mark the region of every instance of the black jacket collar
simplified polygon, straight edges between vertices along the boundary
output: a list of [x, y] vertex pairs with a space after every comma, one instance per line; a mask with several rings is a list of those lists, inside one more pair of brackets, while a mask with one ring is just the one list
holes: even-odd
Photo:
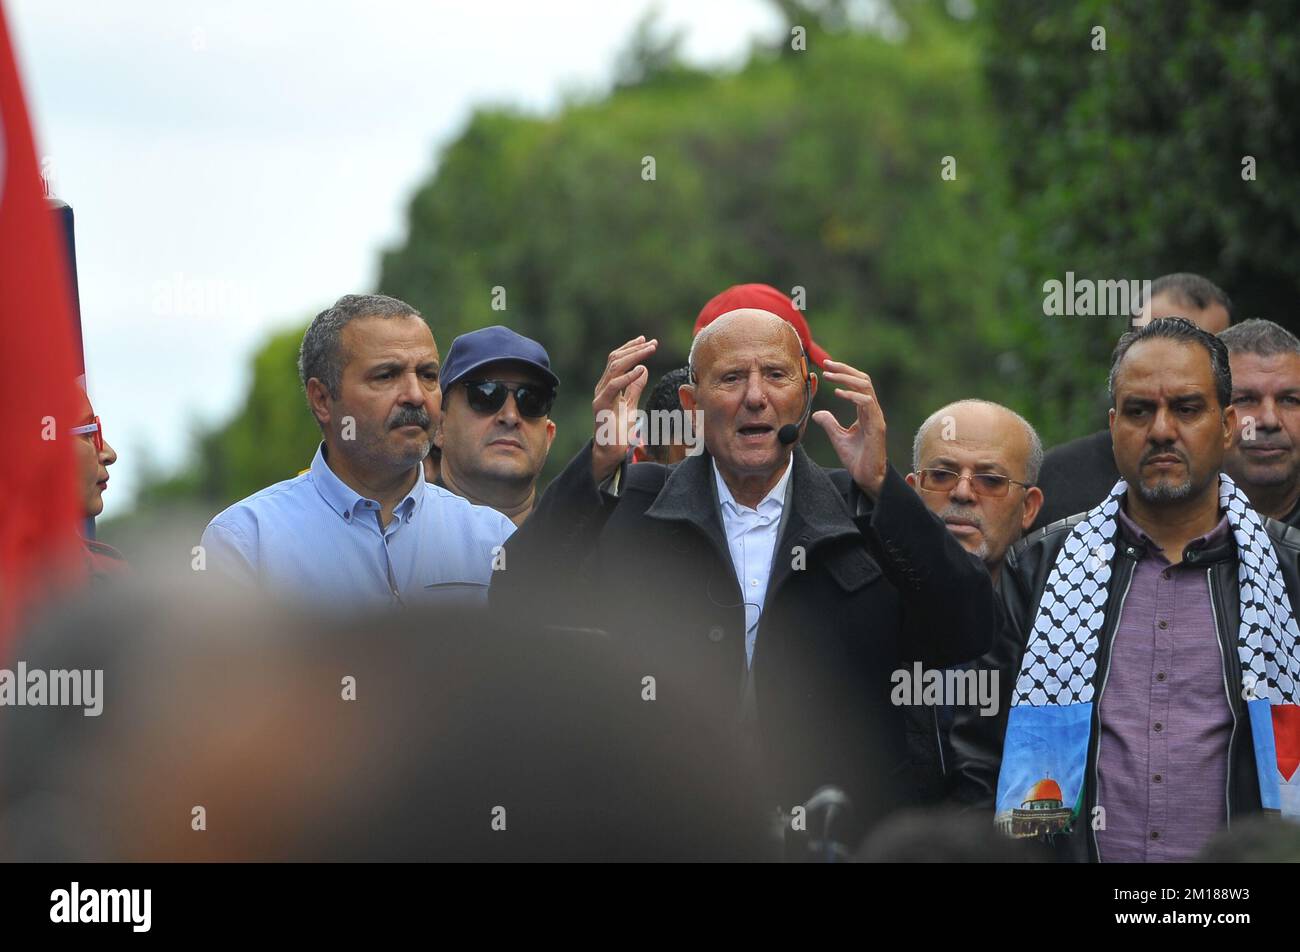
[[[809, 547], [832, 538], [858, 534], [845, 500], [826, 473], [810, 459], [800, 446], [796, 446], [793, 452], [792, 490], [790, 496], [791, 511], [783, 534], [784, 538]], [[692, 523], [709, 537], [724, 554], [728, 552], [712, 470], [712, 457], [705, 451], [682, 461], [672, 469], [661, 491], [645, 514], [651, 518]]]

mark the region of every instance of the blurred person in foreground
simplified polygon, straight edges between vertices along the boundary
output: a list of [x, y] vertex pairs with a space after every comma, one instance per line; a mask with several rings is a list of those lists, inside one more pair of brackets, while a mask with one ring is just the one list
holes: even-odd
[[[0, 727], [0, 861], [501, 861], [738, 860], [761, 856], [763, 840], [738, 765], [708, 744], [695, 697], [677, 695], [672, 704], [646, 704], [640, 694], [641, 668], [607, 639], [591, 632], [547, 630], [520, 620], [505, 626], [483, 612], [452, 605], [433, 614], [381, 612], [350, 618], [300, 608], [190, 577], [143, 585], [137, 577], [96, 596], [69, 600], [45, 616], [16, 646], [29, 670], [102, 671], [101, 711], [91, 717], [78, 708], [26, 706], [5, 709]], [[418, 630], [437, 630], [438, 638], [412, 638]]]
[[[75, 391], [79, 401], [77, 425], [70, 429], [77, 463], [78, 479], [83, 511], [87, 519], [94, 519], [102, 513], [104, 508], [103, 493], [107, 490], [109, 479], [108, 467], [112, 466], [118, 458], [114, 449], [104, 437], [102, 420], [95, 412], [83, 387], [79, 384]], [[84, 538], [87, 563], [93, 579], [109, 579], [127, 570], [127, 564], [122, 554], [112, 547], [95, 539]]]
[[1010, 840], [1002, 836], [981, 817], [944, 806], [901, 810], [887, 818], [862, 844], [855, 858], [857, 863], [1024, 863], [1051, 862], [1054, 858], [1049, 850], [1034, 841]]
[[[1044, 493], [1044, 503], [1032, 527], [1038, 529], [1091, 508], [1103, 500], [1119, 477], [1110, 430], [1104, 429], [1053, 448], [1045, 455], [1039, 483]], [[1140, 328], [1151, 321], [1171, 317], [1183, 317], [1209, 333], [1217, 334], [1229, 327], [1232, 319], [1232, 303], [1225, 292], [1208, 279], [1192, 273], [1174, 273], [1159, 277], [1151, 283], [1150, 300], [1139, 305], [1131, 321], [1131, 328]]]
[[560, 381], [551, 369], [548, 354], [539, 343], [502, 326], [490, 326], [459, 336], [453, 341], [441, 371], [442, 413], [432, 441], [441, 451], [439, 459], [425, 458], [425, 479], [475, 504], [497, 510], [518, 526], [524, 522], [535, 504], [537, 480], [546, 462], [557, 428], [549, 416]]
[[[843, 787], [866, 826], [910, 795], [900, 777], [906, 761], [902, 714], [890, 701], [891, 674], [917, 660], [939, 666], [975, 657], [995, 626], [996, 606], [986, 570], [954, 540], [885, 459], [885, 422], [868, 375], [846, 364], [826, 360], [826, 378], [856, 414], [847, 429], [825, 410], [811, 418], [823, 428], [846, 469], [823, 470], [798, 445], [818, 382], [789, 323], [756, 306], [721, 314], [696, 336], [689, 361], [693, 381], [679, 392], [684, 410], [703, 412], [704, 451], [670, 468], [653, 462], [626, 465], [627, 433], [607, 422], [631, 417], [649, 374], [644, 364], [658, 344], [639, 336], [612, 351], [593, 400], [595, 437], [551, 484], [532, 516], [507, 545], [508, 566], [493, 579], [492, 604], [514, 614], [536, 611], [555, 623], [598, 628], [639, 651], [660, 705], [684, 695], [708, 700], [704, 725], [726, 727], [725, 753], [743, 752], [761, 783], [755, 788], [773, 815], [788, 813], [824, 784]], [[671, 679], [662, 669], [665, 655], [688, 660]]]
[[1300, 532], [1258, 515], [1221, 467], [1235, 427], [1229, 359], [1222, 341], [1185, 319], [1159, 319], [1121, 338], [1110, 365], [1111, 428], [1121, 480], [1095, 509], [1027, 536], [1008, 556], [1001, 589], [1010, 622], [979, 666], [1001, 670], [1001, 702], [994, 718], [959, 709], [952, 731], [957, 800], [983, 809], [1012, 838], [1043, 838], [1067, 861], [1159, 862], [1191, 860], [1221, 827], [1261, 810], [1300, 817], [1300, 707], [1300, 635], [1292, 609], [1300, 592]]
[[1249, 319], [1218, 334], [1228, 350], [1233, 382], [1232, 402], [1237, 412], [1237, 426], [1232, 444], [1225, 457], [1224, 467], [1245, 493], [1259, 514], [1280, 520], [1293, 527], [1300, 527], [1300, 341], [1290, 332], [1269, 320]]
[[299, 361], [300, 380], [323, 439], [310, 469], [298, 477], [275, 484], [229, 507], [213, 519], [201, 537], [208, 569], [243, 583], [260, 585], [283, 596], [355, 607], [400, 606], [429, 601], [484, 601], [494, 562], [515, 525], [494, 510], [474, 505], [424, 480], [422, 468], [441, 401], [438, 352], [430, 327], [410, 305], [385, 295], [346, 295], [316, 317], [304, 334]]
[[1196, 858], [1196, 862], [1205, 863], [1300, 863], [1300, 825], [1271, 815], [1257, 814], [1239, 821], [1215, 834]]

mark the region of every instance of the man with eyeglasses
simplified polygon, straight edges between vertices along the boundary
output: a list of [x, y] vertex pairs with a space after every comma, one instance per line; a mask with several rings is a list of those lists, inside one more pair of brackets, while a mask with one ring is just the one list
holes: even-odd
[[[1043, 447], [1035, 430], [1022, 416], [1003, 406], [986, 400], [968, 399], [949, 404], [932, 413], [919, 428], [913, 442], [912, 472], [906, 478], [928, 508], [941, 519], [959, 543], [984, 563], [994, 583], [998, 585], [1007, 552], [1033, 523], [1043, 502], [1043, 493], [1035, 484], [1043, 457]], [[936, 705], [908, 707], [908, 741], [919, 799], [938, 799], [943, 793], [944, 776], [955, 758], [949, 738], [957, 700], [948, 698]]]
[[519, 527], [533, 510], [537, 482], [556, 434], [556, 425], [549, 417], [560, 381], [551, 369], [548, 354], [540, 344], [503, 326], [491, 326], [462, 335], [453, 341], [442, 370], [443, 415], [432, 439], [441, 450], [440, 463], [425, 462], [426, 478], [477, 505], [492, 507]]
[[940, 517], [964, 548], [982, 560], [994, 581], [998, 582], [1006, 552], [1034, 522], [1045, 497], [1035, 484], [1044, 454], [1040, 439], [1030, 424], [1016, 412], [990, 401], [970, 399], [956, 402], [935, 411], [918, 430], [913, 443], [913, 472], [906, 477], [930, 510]]
[[441, 402], [439, 354], [430, 327], [411, 305], [384, 295], [346, 295], [314, 319], [304, 335], [299, 361], [300, 379], [324, 439], [308, 472], [266, 488], [229, 508], [213, 519], [202, 536], [207, 568], [238, 581], [258, 584], [274, 593], [337, 609], [419, 604], [482, 603], [503, 544], [516, 527], [505, 517], [424, 481], [422, 469]]

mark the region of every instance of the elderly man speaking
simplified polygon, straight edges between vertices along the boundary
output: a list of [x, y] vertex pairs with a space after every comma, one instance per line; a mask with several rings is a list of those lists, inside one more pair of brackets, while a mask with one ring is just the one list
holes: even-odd
[[[992, 638], [997, 610], [987, 570], [967, 553], [886, 461], [885, 422], [869, 376], [846, 364], [827, 360], [825, 376], [857, 416], [846, 429], [826, 410], [811, 415], [827, 434], [846, 469], [825, 471], [798, 447], [818, 382], [791, 326], [765, 310], [745, 306], [718, 318], [699, 334], [691, 350], [691, 382], [680, 388], [682, 407], [702, 417], [705, 451], [671, 467], [652, 462], [624, 466], [626, 447], [601, 422], [635, 409], [657, 341], [636, 337], [611, 353], [593, 401], [597, 434], [547, 490], [531, 517], [507, 544], [507, 565], [492, 579], [493, 606], [546, 613], [551, 623], [601, 630], [645, 656], [647, 678], [628, 688], [632, 705], [694, 704], [701, 713], [700, 732], [744, 752], [762, 808], [790, 811], [825, 784], [843, 788], [866, 823], [905, 800], [903, 710], [891, 705], [891, 675], [914, 665], [941, 666], [972, 658]], [[798, 810], [786, 818], [798, 829]]]

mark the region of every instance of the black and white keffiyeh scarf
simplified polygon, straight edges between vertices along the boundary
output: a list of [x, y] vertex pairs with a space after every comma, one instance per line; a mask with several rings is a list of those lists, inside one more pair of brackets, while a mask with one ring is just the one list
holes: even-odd
[[[997, 798], [998, 824], [1017, 837], [1050, 834], [1070, 829], [1082, 805], [1085, 767], [1096, 683], [1098, 649], [1105, 622], [1109, 587], [1118, 536], [1116, 516], [1128, 487], [1121, 479], [1105, 500], [1072, 528], [1051, 569], [1035, 615], [1013, 692]], [[1300, 817], [1300, 780], [1295, 771], [1300, 758], [1300, 713], [1296, 695], [1300, 684], [1300, 635], [1265, 522], [1227, 475], [1220, 475], [1220, 503], [1237, 545], [1241, 624], [1235, 638], [1243, 676], [1240, 688], [1249, 712], [1264, 809]]]

